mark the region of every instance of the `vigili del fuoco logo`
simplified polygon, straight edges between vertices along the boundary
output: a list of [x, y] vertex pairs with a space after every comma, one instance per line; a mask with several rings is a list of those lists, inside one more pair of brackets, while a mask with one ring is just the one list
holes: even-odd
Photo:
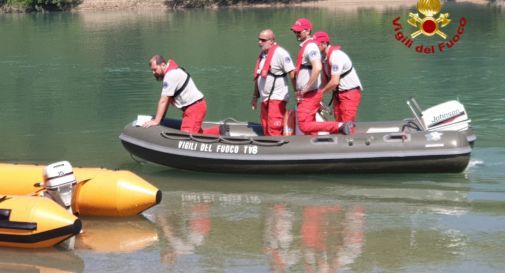
[[[409, 12], [409, 17], [406, 22], [410, 25], [405, 31], [413, 31], [410, 35], [406, 35], [402, 32], [403, 28], [402, 24], [400, 23], [401, 17], [395, 18], [392, 22], [395, 34], [395, 39], [402, 43], [408, 48], [413, 48], [417, 53], [434, 54], [437, 52], [443, 52], [455, 46], [458, 41], [460, 40], [464, 33], [467, 22], [465, 17], [460, 18], [456, 33], [449, 39], [447, 34], [444, 29], [444, 28], [450, 24], [452, 20], [449, 17], [449, 13], [440, 13], [441, 9], [441, 5], [439, 0], [418, 0], [417, 5], [418, 13]], [[434, 37], [444, 39], [434, 44], [419, 44], [414, 46], [414, 39], [420, 35], [423, 35], [429, 37]]]

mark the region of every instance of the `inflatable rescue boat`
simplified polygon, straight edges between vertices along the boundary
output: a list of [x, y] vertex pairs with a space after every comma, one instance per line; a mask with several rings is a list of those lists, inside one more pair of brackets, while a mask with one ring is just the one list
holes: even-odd
[[54, 163], [52, 172], [56, 173], [51, 181], [56, 181], [47, 186], [43, 183], [45, 166], [39, 165], [13, 164], [0, 164], [0, 175], [2, 179], [0, 183], [0, 194], [19, 195], [40, 194], [44, 192], [50, 196], [54, 192], [61, 194], [69, 187], [68, 191], [72, 200], [65, 206], [71, 206], [73, 213], [84, 216], [131, 216], [136, 215], [153, 206], [160, 203], [162, 196], [161, 191], [143, 179], [131, 172], [122, 170], [117, 171], [100, 168], [74, 168], [67, 171], [69, 164], [68, 163]]
[[55, 202], [48, 198], [33, 196], [2, 196], [0, 199], [0, 246], [5, 247], [38, 248], [51, 247], [79, 233], [82, 227], [81, 221], [67, 210]]
[[406, 102], [415, 116], [400, 121], [378, 122], [357, 122], [352, 135], [329, 134], [315, 135], [295, 135], [293, 112], [285, 118], [284, 136], [276, 137], [264, 136], [260, 125], [252, 122], [241, 122], [230, 119], [218, 122], [204, 122], [203, 127], [220, 126], [220, 136], [191, 134], [180, 131], [180, 120], [165, 119], [160, 126], [144, 128], [133, 122], [126, 126], [119, 137], [124, 147], [134, 156], [152, 162], [176, 168], [210, 172], [269, 173], [283, 174], [288, 173], [327, 173], [398, 172], [462, 172], [469, 163], [473, 143], [476, 138], [471, 128], [467, 113], [463, 105], [457, 101], [449, 101], [430, 108], [423, 111], [413, 97]]

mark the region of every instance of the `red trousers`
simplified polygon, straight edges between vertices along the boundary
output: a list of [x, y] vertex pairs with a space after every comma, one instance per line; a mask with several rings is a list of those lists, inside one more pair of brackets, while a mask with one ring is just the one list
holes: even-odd
[[207, 105], [205, 99], [203, 99], [183, 109], [182, 123], [180, 130], [186, 132], [194, 134], [198, 133], [202, 134], [214, 135], [218, 135], [220, 134], [219, 130], [219, 126], [215, 126], [210, 128], [202, 129], [202, 124], [207, 112]]
[[322, 99], [323, 93], [318, 91], [312, 91], [304, 94], [302, 100], [298, 103], [297, 110], [298, 125], [300, 130], [305, 134], [316, 135], [320, 131], [326, 131], [334, 134], [338, 133], [340, 123], [331, 121], [325, 122], [316, 122], [316, 114], [320, 107], [320, 103]]
[[206, 115], [207, 109], [207, 105], [205, 99], [203, 99], [191, 105], [186, 107], [183, 109], [182, 122], [180, 130], [186, 132], [195, 134], [196, 133], [203, 133], [202, 127], [202, 123]]
[[263, 127], [264, 135], [269, 136], [281, 136], [283, 133], [283, 119], [286, 112], [286, 106], [287, 102], [280, 100], [268, 100], [261, 103], [261, 112], [260, 116], [262, 127]]
[[333, 104], [334, 112], [336, 121], [342, 122], [351, 121], [355, 121], [356, 114], [360, 103], [361, 95], [361, 90], [358, 88], [347, 91], [341, 92], [334, 92]]

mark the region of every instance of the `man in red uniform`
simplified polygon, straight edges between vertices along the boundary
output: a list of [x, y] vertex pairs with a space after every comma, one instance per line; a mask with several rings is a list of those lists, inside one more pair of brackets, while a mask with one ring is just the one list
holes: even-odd
[[323, 66], [323, 71], [325, 86], [320, 90], [324, 93], [329, 91], [333, 92], [332, 99], [336, 121], [344, 122], [349, 121], [355, 121], [356, 114], [360, 103], [362, 89], [362, 85], [359, 79], [356, 71], [348, 55], [342, 51], [340, 45], [330, 46], [330, 36], [325, 32], [318, 32], [313, 35], [324, 59]]
[[151, 120], [144, 123], [142, 126], [146, 128], [160, 124], [170, 104], [172, 104], [183, 111], [182, 122], [180, 130], [189, 133], [195, 133], [218, 134], [218, 128], [214, 128], [204, 131], [201, 126], [207, 111], [207, 106], [203, 94], [199, 91], [188, 73], [177, 65], [173, 60], [166, 61], [161, 55], [155, 55], [149, 60], [149, 64], [154, 77], [158, 80], [163, 82], [161, 96], [159, 100], [155, 117]]
[[316, 134], [321, 131], [325, 131], [334, 134], [338, 133], [349, 134], [354, 124], [345, 124], [338, 122], [316, 122], [316, 114], [319, 109], [323, 97], [323, 93], [320, 89], [322, 84], [321, 74], [322, 68], [322, 61], [320, 51], [315, 40], [311, 37], [312, 27], [312, 23], [307, 18], [300, 18], [290, 27], [300, 42], [300, 50], [298, 54], [295, 73], [296, 77], [296, 88], [298, 104], [297, 112], [298, 124], [300, 130], [306, 134]]
[[260, 55], [257, 60], [254, 72], [254, 91], [251, 103], [253, 110], [256, 109], [257, 99], [261, 98], [261, 112], [260, 116], [264, 134], [268, 136], [279, 136], [283, 134], [283, 118], [286, 111], [286, 106], [289, 96], [287, 74], [293, 81], [295, 68], [290, 55], [287, 51], [276, 43], [275, 36], [272, 30], [267, 29], [260, 32], [258, 38], [258, 44], [261, 49]]

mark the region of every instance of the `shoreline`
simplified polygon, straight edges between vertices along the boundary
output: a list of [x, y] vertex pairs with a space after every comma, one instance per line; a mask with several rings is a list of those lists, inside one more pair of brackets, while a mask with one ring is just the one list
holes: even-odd
[[[373, 0], [369, 1], [365, 0], [317, 0], [310, 2], [293, 3], [285, 4], [281, 3], [267, 4], [240, 4], [223, 7], [214, 6], [204, 7], [209, 9], [230, 8], [257, 8], [280, 7], [304, 7], [350, 10], [360, 8], [370, 8], [381, 9], [410, 6], [416, 6], [418, 0]], [[166, 11], [174, 9], [171, 5], [172, 1], [162, 0], [82, 0], [82, 3], [65, 11], [72, 12], [116, 11], [123, 11], [162, 10]], [[491, 3], [487, 0], [455, 0], [456, 3], [469, 3], [483, 5]], [[23, 11], [16, 10], [14, 7], [4, 6], [0, 9], [0, 13], [19, 12], [23, 13]], [[187, 9], [182, 7], [175, 7], [175, 9]]]
[[[316, 0], [312, 2], [291, 3], [287, 4], [278, 3], [272, 4], [240, 4], [223, 7], [224, 8], [253, 8], [276, 7], [311, 7], [318, 8], [341, 9], [370, 8], [379, 8], [379, 9], [410, 6], [415, 6], [418, 1], [416, 0], [373, 0], [369, 1], [365, 0]], [[81, 4], [71, 10], [77, 12], [107, 10], [143, 10], [158, 9], [171, 10], [172, 8], [168, 0], [151, 0], [147, 1], [139, 0], [83, 0]], [[456, 0], [453, 2], [460, 3], [489, 4], [489, 0]], [[221, 7], [214, 6], [204, 7], [207, 8], [216, 9]], [[184, 8], [175, 8], [178, 9], [186, 9]]]

